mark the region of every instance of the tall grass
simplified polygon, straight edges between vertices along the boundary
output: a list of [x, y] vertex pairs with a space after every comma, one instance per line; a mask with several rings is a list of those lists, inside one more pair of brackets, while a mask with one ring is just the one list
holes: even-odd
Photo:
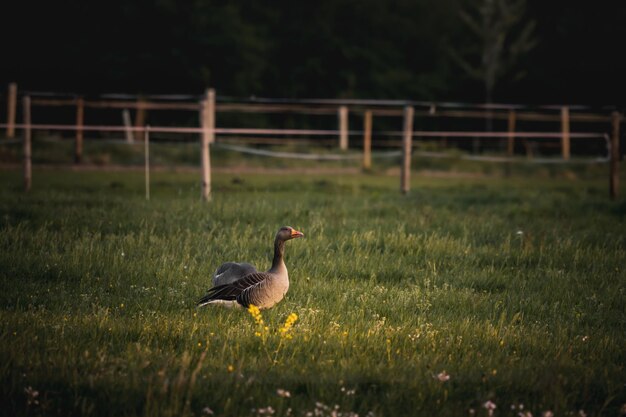
[[[0, 407], [3, 415], [226, 415], [455, 415], [488, 415], [487, 400], [497, 405], [496, 416], [551, 412], [555, 415], [618, 415], [625, 402], [626, 324], [625, 300], [626, 204], [606, 201], [604, 182], [545, 179], [416, 179], [410, 196], [400, 196], [394, 178], [371, 176], [323, 177], [217, 176], [213, 203], [200, 204], [197, 181], [193, 174], [156, 173], [150, 203], [143, 200], [141, 175], [132, 173], [76, 173], [36, 172], [33, 193], [21, 195], [17, 173], [0, 172], [3, 187], [0, 191]], [[210, 284], [211, 273], [223, 261], [248, 261], [265, 270], [270, 265], [273, 234], [285, 223], [303, 231], [307, 237], [287, 243], [286, 254], [292, 287], [283, 302], [262, 313], [265, 329], [244, 309], [195, 308], [194, 302]], [[286, 336], [280, 329], [292, 312], [299, 316]]]

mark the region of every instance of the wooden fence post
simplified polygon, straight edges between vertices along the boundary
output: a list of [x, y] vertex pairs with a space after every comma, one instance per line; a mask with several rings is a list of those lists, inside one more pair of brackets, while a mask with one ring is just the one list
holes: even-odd
[[507, 138], [507, 156], [511, 158], [514, 154], [515, 142], [516, 120], [516, 113], [514, 109], [510, 109], [508, 115], [508, 130], [509, 134]]
[[348, 149], [348, 106], [340, 106], [338, 111], [339, 121], [339, 128], [340, 132], [339, 139], [340, 150], [345, 151]]
[[82, 161], [83, 147], [83, 139], [84, 131], [83, 133], [84, 115], [84, 99], [81, 97], [79, 97], [76, 102], [77, 107], [76, 110], [76, 126], [75, 149], [74, 162], [79, 165]]
[[204, 130], [203, 135], [206, 135], [209, 143], [215, 143], [215, 131], [214, 133], [215, 125], [215, 89], [207, 89], [206, 92], [205, 98], [202, 103], [201, 109], [201, 123]]
[[135, 140], [140, 141], [142, 138], [142, 132], [141, 128], [145, 126], [146, 115], [146, 111], [144, 101], [141, 97], [137, 102], [137, 105], [135, 121], [135, 128], [138, 128], [135, 131]]
[[412, 147], [413, 127], [414, 109], [410, 106], [406, 106], [404, 109], [404, 119], [403, 142], [403, 160], [401, 168], [401, 192], [406, 195], [410, 189], [410, 181], [411, 159]]
[[565, 106], [561, 108], [561, 131], [562, 129], [561, 141], [562, 157], [565, 161], [570, 159], [570, 126], [569, 107]]
[[128, 143], [132, 143], [134, 142], [134, 138], [132, 129], [131, 124], [131, 119], [130, 112], [127, 108], [122, 111], [122, 117], [125, 130], [125, 134], [126, 142]]
[[612, 125], [610, 164], [610, 175], [609, 179], [610, 197], [612, 200], [616, 200], [618, 196], [619, 180], [619, 164], [620, 152], [619, 148], [620, 142], [620, 130], [621, 114], [615, 110], [611, 115]]
[[363, 149], [363, 169], [367, 170], [371, 169], [371, 151], [372, 129], [372, 122], [373, 116], [371, 110], [366, 110], [364, 114], [364, 126]]
[[208, 89], [202, 104], [202, 123], [204, 131], [201, 137], [201, 150], [202, 172], [202, 182], [201, 186], [202, 190], [202, 199], [205, 201], [211, 201], [211, 179], [210, 156], [210, 143], [215, 141], [214, 127], [215, 119], [215, 89]]
[[[514, 109], [509, 109], [508, 116], [508, 125], [507, 148], [507, 157], [511, 159], [514, 155], [515, 143], [516, 117], [516, 113]], [[505, 168], [505, 174], [507, 177], [511, 175], [511, 161], [507, 161]]]
[[24, 129], [23, 133], [24, 137], [23, 150], [23, 160], [24, 164], [23, 168], [24, 182], [24, 189], [26, 192], [30, 191], [32, 184], [32, 163], [31, 159], [32, 155], [31, 142], [31, 100], [29, 96], [25, 96], [23, 99], [23, 119]]
[[15, 134], [16, 107], [17, 105], [17, 83], [10, 83], [8, 87], [7, 106], [7, 125], [6, 134], [7, 138], [14, 138]]
[[144, 145], [145, 167], [145, 190], [146, 200], [150, 200], [150, 165], [149, 142], [150, 138], [149, 131], [151, 126], [147, 125], [144, 130]]

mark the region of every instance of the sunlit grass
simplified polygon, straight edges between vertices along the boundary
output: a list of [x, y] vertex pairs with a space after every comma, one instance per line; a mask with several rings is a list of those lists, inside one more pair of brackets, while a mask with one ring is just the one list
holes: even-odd
[[[19, 192], [18, 173], [0, 172], [4, 186], [0, 191], [0, 366], [2, 414], [9, 415], [308, 415], [468, 415], [513, 415], [530, 410], [535, 417], [549, 411], [557, 415], [617, 415], [625, 402], [625, 315], [626, 205], [607, 201], [604, 182], [550, 180], [414, 179], [414, 192], [401, 197], [395, 177], [338, 177], [216, 176], [212, 204], [199, 203], [199, 188], [194, 174], [155, 173], [151, 202], [143, 201], [142, 176], [130, 173], [35, 172], [34, 192], [26, 197]], [[255, 317], [244, 309], [195, 308], [195, 301], [210, 284], [210, 275], [222, 261], [248, 261], [265, 270], [270, 266], [273, 234], [285, 223], [305, 232], [306, 238], [287, 243], [286, 258], [292, 284], [285, 300]]]

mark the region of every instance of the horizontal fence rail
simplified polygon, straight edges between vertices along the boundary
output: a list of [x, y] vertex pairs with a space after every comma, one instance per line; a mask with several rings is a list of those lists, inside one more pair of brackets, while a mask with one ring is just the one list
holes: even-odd
[[[126, 143], [149, 140], [151, 134], [174, 135], [198, 135], [202, 144], [203, 176], [203, 189], [210, 189], [209, 144], [213, 143], [222, 149], [262, 156], [320, 160], [341, 160], [360, 159], [358, 155], [344, 153], [355, 146], [355, 138], [363, 138], [357, 147], [362, 149], [363, 169], [371, 168], [371, 158], [402, 156], [402, 191], [408, 192], [411, 153], [437, 159], [446, 153], [422, 151], [413, 143], [414, 139], [440, 139], [443, 147], [450, 146], [448, 140], [454, 138], [454, 143], [462, 144], [469, 139], [475, 154], [484, 140], [486, 145], [498, 140], [503, 156], [461, 155], [462, 159], [495, 162], [511, 162], [531, 159], [533, 163], [602, 162], [610, 161], [611, 175], [610, 195], [616, 197], [618, 179], [620, 126], [625, 117], [613, 107], [596, 107], [572, 105], [553, 105], [483, 104], [405, 100], [340, 99], [304, 99], [216, 96], [214, 89], [207, 89], [203, 95], [186, 94], [156, 95], [106, 94], [95, 96], [30, 91], [18, 91], [16, 83], [10, 83], [7, 92], [7, 120], [0, 127], [6, 130], [6, 140], [0, 140], [0, 144], [25, 143], [33, 131], [62, 131], [75, 132], [75, 163], [81, 163], [84, 136], [86, 132], [125, 133]], [[224, 127], [215, 125], [216, 113], [283, 114], [297, 114], [335, 117], [337, 129], [326, 128], [329, 121], [312, 123], [323, 128], [280, 128]], [[200, 127], [160, 126], [146, 126], [148, 112], [195, 112]], [[267, 145], [293, 144], [338, 145], [339, 154], [326, 154], [283, 152], [239, 146], [238, 142]], [[30, 113], [33, 108], [67, 107], [75, 109], [75, 124], [36, 123]], [[607, 156], [583, 159], [571, 158], [571, 143], [572, 139], [589, 140], [603, 139], [606, 143]], [[106, 123], [85, 124], [85, 109], [92, 119], [99, 109], [122, 110], [124, 125]], [[413, 128], [415, 120], [447, 120], [448, 128], [433, 130]], [[560, 158], [538, 158], [535, 154], [539, 142], [544, 149], [560, 147]], [[388, 129], [396, 120], [382, 121], [375, 132], [372, 127], [374, 117], [403, 119], [403, 130]], [[527, 159], [514, 158], [517, 140], [526, 149]], [[584, 129], [593, 131], [572, 131], [571, 123], [594, 125]], [[381, 148], [399, 148], [403, 151], [372, 152], [372, 145]], [[19, 115], [18, 98], [22, 101], [22, 123], [16, 122]], [[494, 122], [505, 123], [506, 129], [493, 130]], [[363, 129], [353, 129], [355, 120], [362, 120]], [[483, 120], [485, 131], [476, 130], [478, 120]], [[15, 132], [22, 130], [24, 140], [15, 139]], [[555, 131], [550, 131], [544, 123], [554, 124]], [[530, 122], [523, 125], [526, 131], [520, 131], [519, 122]], [[463, 126], [462, 120], [474, 121]], [[61, 115], [67, 114], [66, 110], [59, 110]], [[237, 120], [225, 115], [225, 120]], [[449, 129], [450, 125], [463, 128]], [[275, 122], [277, 116], [268, 116]], [[466, 150], [469, 145], [459, 145]], [[589, 149], [597, 147], [584, 145]]]
[[[226, 135], [237, 135], [241, 134], [264, 135], [323, 136], [337, 136], [341, 130], [282, 129], [231, 128], [217, 128], [211, 129], [187, 127], [149, 126], [151, 132], [167, 133], [198, 134], [209, 132]], [[497, 132], [461, 131], [417, 131], [413, 130], [412, 137], [437, 138], [443, 137], [466, 138], [505, 138], [509, 137], [530, 138], [561, 138], [563, 134], [554, 132], [509, 132], [503, 131]], [[40, 124], [14, 124], [15, 129], [22, 129], [29, 128], [33, 130], [62, 131], [75, 131], [124, 132], [128, 130], [136, 132], [143, 132], [148, 128], [144, 126], [140, 127], [109, 126], [103, 125], [87, 125], [79, 127], [75, 125]], [[572, 138], [607, 138], [608, 134], [598, 133], [574, 133], [568, 134]], [[405, 133], [399, 131], [383, 131], [376, 133], [383, 136], [401, 136]], [[352, 136], [362, 136], [366, 131], [354, 130], [346, 132]], [[0, 128], [6, 128], [8, 124], [2, 123]]]
[[[258, 104], [236, 103], [216, 103], [216, 112], [271, 113], [296, 113], [326, 115], [336, 115], [338, 106], [356, 104], [364, 107], [351, 109], [352, 114], [361, 114], [371, 110], [375, 116], [402, 117], [404, 112], [400, 109], [386, 108], [378, 101], [337, 101], [333, 107], [329, 107], [329, 102], [312, 100], [303, 104]], [[443, 104], [432, 104], [425, 110], [415, 110], [415, 115], [435, 118], [439, 117], [480, 119], [489, 118], [497, 120], [508, 120], [508, 111], [515, 111], [517, 120], [529, 121], [560, 122], [562, 117], [558, 114], [548, 114], [527, 110], [520, 106], [514, 106], [494, 105], [490, 107], [483, 105], [476, 105], [463, 109], [454, 109], [462, 106], [447, 106]], [[198, 102], [158, 102], [141, 100], [135, 101], [111, 100], [84, 100], [82, 106], [89, 108], [135, 109], [152, 110], [173, 110], [200, 111], [202, 107]], [[78, 106], [80, 98], [62, 99], [34, 98], [30, 101], [32, 106]], [[576, 122], [607, 123], [611, 121], [611, 116], [587, 113], [573, 113], [569, 116], [571, 121]], [[560, 108], [546, 105], [545, 110], [555, 111]], [[564, 106], [571, 110], [572, 106]], [[310, 106], [317, 103], [317, 106]]]

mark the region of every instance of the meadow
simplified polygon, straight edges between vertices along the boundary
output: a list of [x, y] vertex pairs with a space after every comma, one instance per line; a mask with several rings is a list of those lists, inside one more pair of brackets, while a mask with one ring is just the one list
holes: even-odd
[[[214, 195], [211, 204], [201, 203], [197, 173], [154, 172], [151, 201], [143, 199], [143, 176], [138, 172], [80, 172], [35, 170], [32, 193], [21, 193], [19, 172], [0, 170], [0, 414], [10, 416], [213, 416], [517, 416], [618, 416], [626, 412], [626, 263], [626, 203], [608, 201], [606, 180], [516, 176], [511, 178], [414, 178], [411, 194], [400, 196], [396, 177], [380, 175], [214, 175]], [[281, 225], [290, 225], [305, 233], [305, 238], [287, 242], [286, 259], [292, 284], [285, 300], [256, 319], [244, 309], [196, 308], [194, 303], [210, 285], [211, 272], [224, 261], [249, 261], [261, 269], [270, 267], [273, 235]]]

